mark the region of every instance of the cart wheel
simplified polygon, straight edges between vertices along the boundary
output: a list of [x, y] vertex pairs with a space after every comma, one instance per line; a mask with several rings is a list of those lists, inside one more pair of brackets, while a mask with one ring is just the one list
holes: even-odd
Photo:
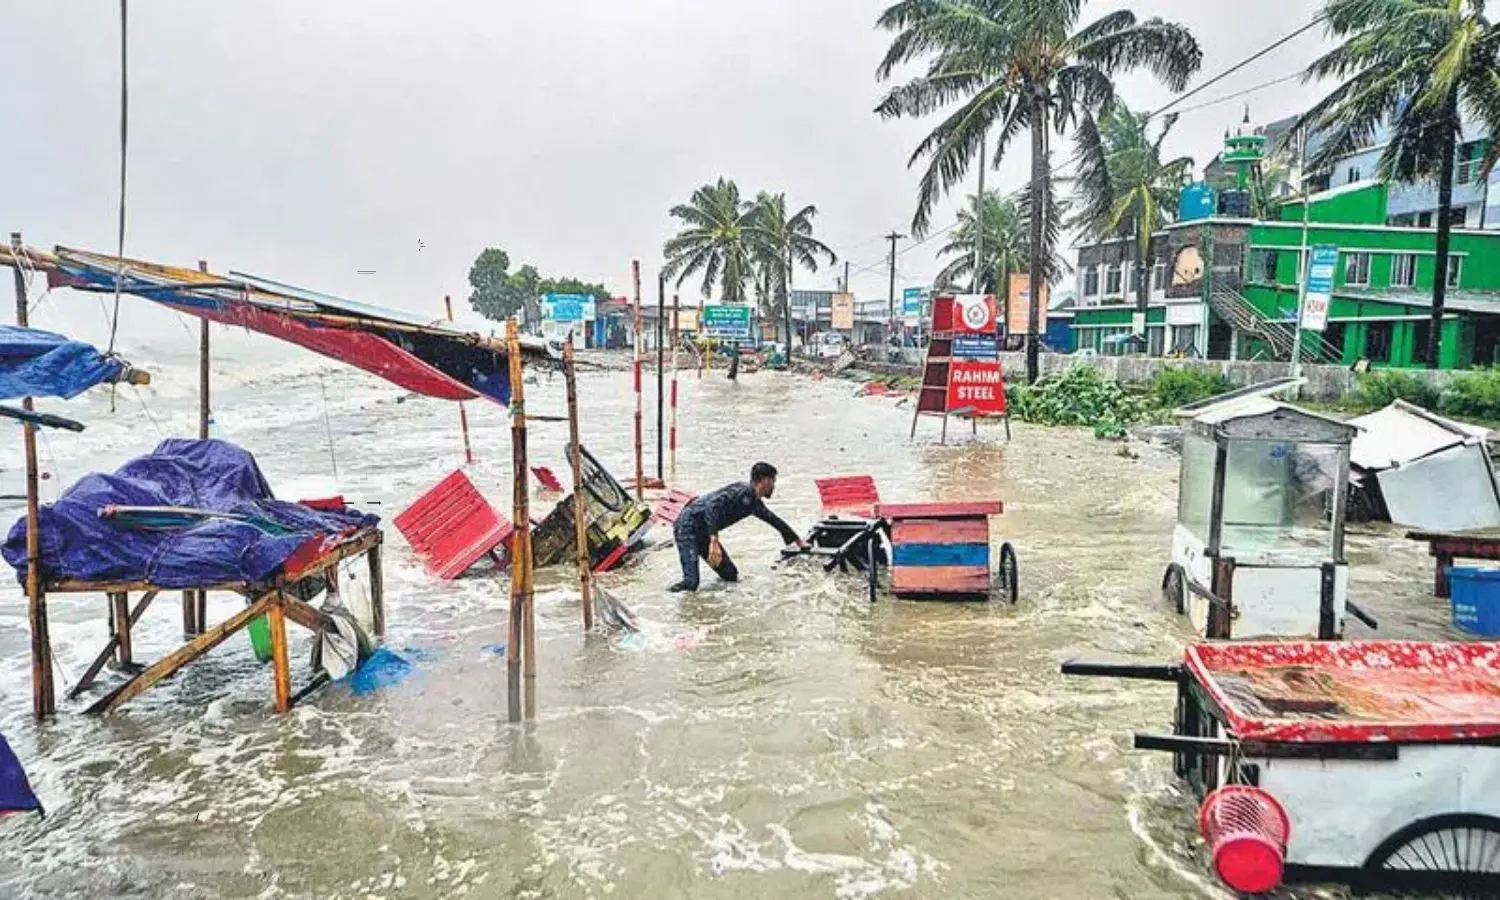
[[867, 541], [867, 562], [869, 593], [869, 602], [875, 603], [877, 599], [879, 572], [877, 561], [878, 545], [878, 539], [874, 534]]
[[1014, 606], [1018, 601], [1018, 563], [1013, 546], [1009, 542], [1002, 544], [1000, 552], [1000, 579], [1002, 587], [1006, 592], [1010, 603]]
[[1163, 577], [1162, 586], [1163, 598], [1168, 605], [1176, 610], [1179, 615], [1186, 615], [1186, 597], [1185, 582], [1182, 570], [1177, 564], [1168, 565]]
[[1371, 887], [1410, 896], [1417, 892], [1426, 897], [1476, 898], [1495, 897], [1500, 891], [1500, 818], [1466, 813], [1441, 815], [1410, 824], [1385, 840], [1371, 855], [1364, 867], [1364, 874]]

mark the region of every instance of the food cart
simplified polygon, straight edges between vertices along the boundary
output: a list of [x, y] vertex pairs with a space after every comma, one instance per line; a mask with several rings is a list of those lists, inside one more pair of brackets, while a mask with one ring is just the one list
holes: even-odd
[[1375, 622], [1347, 601], [1348, 571], [1344, 545], [1344, 523], [1349, 474], [1349, 451], [1356, 428], [1266, 396], [1266, 389], [1282, 390], [1297, 383], [1291, 380], [1219, 397], [1181, 410], [1184, 421], [1177, 525], [1173, 537], [1172, 559], [1162, 578], [1165, 600], [1188, 618], [1198, 635], [1212, 639], [1272, 637], [1336, 639], [1342, 636], [1346, 614], [1352, 614], [1374, 627]]
[[1500, 897], [1500, 645], [1490, 643], [1293, 641], [1280, 643], [1218, 642], [1189, 645], [1180, 664], [1150, 665], [1069, 662], [1062, 667], [1065, 674], [1161, 680], [1177, 685], [1177, 705], [1173, 735], [1136, 734], [1135, 748], [1173, 752], [1175, 770], [1203, 801], [1199, 821], [1217, 872], [1233, 888], [1247, 894], [1268, 892], [1283, 881], [1342, 882], [1364, 889], [1420, 892], [1420, 896]]

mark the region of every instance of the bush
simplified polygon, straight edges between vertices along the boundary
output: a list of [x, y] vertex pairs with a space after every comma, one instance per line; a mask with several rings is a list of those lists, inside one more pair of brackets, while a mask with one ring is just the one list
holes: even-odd
[[1437, 410], [1440, 402], [1440, 392], [1433, 384], [1420, 376], [1400, 370], [1390, 370], [1361, 375], [1355, 398], [1359, 404], [1375, 408], [1384, 408], [1399, 399], [1429, 410]]
[[1441, 395], [1438, 407], [1440, 412], [1454, 416], [1490, 420], [1500, 420], [1500, 370], [1490, 369], [1480, 369], [1455, 375]]
[[1009, 397], [1012, 414], [1026, 422], [1050, 426], [1081, 426], [1094, 428], [1096, 436], [1103, 438], [1119, 438], [1124, 436], [1125, 428], [1138, 422], [1146, 415], [1146, 405], [1140, 398], [1130, 395], [1115, 381], [1103, 378], [1091, 366], [1079, 365], [1043, 379], [1031, 386], [1018, 386], [1012, 389]]
[[1229, 392], [1234, 387], [1224, 374], [1187, 368], [1163, 368], [1157, 372], [1153, 385], [1153, 395], [1157, 406], [1168, 409], [1176, 409], [1182, 406]]

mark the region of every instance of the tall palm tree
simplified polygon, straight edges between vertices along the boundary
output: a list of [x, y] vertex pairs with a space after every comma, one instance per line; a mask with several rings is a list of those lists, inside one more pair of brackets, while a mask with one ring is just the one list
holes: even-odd
[[[1018, 203], [996, 192], [986, 191], [982, 202], [976, 194], [970, 196], [966, 207], [959, 211], [957, 225], [949, 234], [947, 241], [937, 252], [938, 259], [952, 257], [936, 277], [934, 289], [940, 292], [971, 286], [975, 293], [1004, 295], [1008, 288], [1010, 274], [1028, 272], [1028, 227]], [[976, 254], [981, 249], [985, 258], [978, 280], [974, 278]]]
[[1080, 210], [1072, 223], [1090, 240], [1127, 239], [1131, 240], [1136, 296], [1135, 340], [1144, 348], [1144, 323], [1150, 296], [1149, 273], [1153, 236], [1172, 219], [1180, 192], [1190, 179], [1194, 161], [1188, 157], [1163, 160], [1162, 145], [1176, 122], [1176, 116], [1167, 115], [1153, 138], [1150, 114], [1133, 112], [1118, 102], [1097, 116], [1087, 112], [1081, 117], [1078, 134], [1078, 173], [1074, 180]]
[[753, 278], [753, 252], [759, 239], [754, 204], [742, 201], [736, 184], [721, 177], [713, 184], [704, 185], [695, 190], [689, 203], [672, 207], [669, 214], [687, 227], [664, 243], [664, 274], [679, 286], [689, 278], [702, 273], [701, 291], [705, 297], [711, 296], [717, 282], [723, 303], [744, 303], [747, 283]]
[[[882, 117], [923, 116], [959, 104], [918, 146], [910, 161], [928, 160], [912, 225], [916, 233], [926, 232], [934, 202], [963, 178], [987, 135], [996, 137], [996, 164], [1022, 130], [1030, 132], [1031, 154], [1030, 204], [1033, 209], [1050, 211], [1053, 188], [1048, 132], [1066, 133], [1084, 112], [1108, 107], [1114, 99], [1113, 74], [1146, 67], [1173, 90], [1180, 90], [1201, 64], [1201, 50], [1186, 28], [1157, 19], [1141, 21], [1129, 10], [1110, 13], [1081, 28], [1076, 28], [1085, 0], [900, 0], [879, 16], [879, 27], [897, 33], [876, 75], [887, 80], [899, 65], [930, 57], [926, 73], [892, 89], [876, 109]], [[1047, 215], [1030, 219], [1029, 271], [1042, 273], [1049, 251]], [[1041, 291], [1032, 291], [1027, 348], [1028, 379], [1037, 379]]]
[[766, 277], [769, 312], [780, 313], [784, 323], [788, 352], [792, 342], [792, 325], [789, 300], [795, 271], [799, 266], [813, 272], [818, 270], [821, 258], [831, 265], [837, 261], [837, 253], [813, 236], [813, 220], [817, 214], [816, 206], [808, 205], [789, 216], [785, 193], [771, 194], [761, 191], [754, 204], [756, 254], [757, 264]]
[[[1330, 33], [1344, 42], [1308, 67], [1307, 80], [1331, 77], [1343, 82], [1303, 116], [1298, 127], [1324, 131], [1329, 139], [1312, 161], [1314, 171], [1373, 140], [1377, 127], [1388, 124], [1391, 134], [1380, 161], [1380, 176], [1392, 182], [1436, 177], [1439, 197], [1435, 269], [1428, 350], [1428, 366], [1438, 367], [1451, 242], [1453, 178], [1464, 113], [1493, 137], [1500, 134], [1500, 32], [1485, 15], [1485, 0], [1327, 0], [1324, 11]], [[1487, 178], [1500, 153], [1500, 144], [1491, 139], [1481, 164], [1481, 177]]]

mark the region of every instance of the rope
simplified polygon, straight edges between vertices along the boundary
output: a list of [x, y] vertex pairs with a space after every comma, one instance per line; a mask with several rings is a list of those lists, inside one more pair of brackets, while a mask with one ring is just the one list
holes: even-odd
[[319, 377], [320, 391], [323, 403], [323, 413], [330, 457], [334, 478], [339, 479], [338, 465], [335, 450], [333, 434], [329, 414], [325, 378], [320, 370]]
[[126, 225], [126, 197], [128, 130], [128, 59], [127, 55], [128, 41], [128, 0], [120, 0], [120, 54], [121, 76], [120, 115], [120, 157], [117, 247], [117, 264], [115, 282], [114, 308], [107, 353], [113, 353], [115, 349], [119, 317], [124, 269], [123, 253]]
[[147, 404], [144, 397], [137, 386], [131, 385], [132, 391], [136, 397], [151, 424], [156, 431], [159, 437], [164, 438], [168, 437]]

